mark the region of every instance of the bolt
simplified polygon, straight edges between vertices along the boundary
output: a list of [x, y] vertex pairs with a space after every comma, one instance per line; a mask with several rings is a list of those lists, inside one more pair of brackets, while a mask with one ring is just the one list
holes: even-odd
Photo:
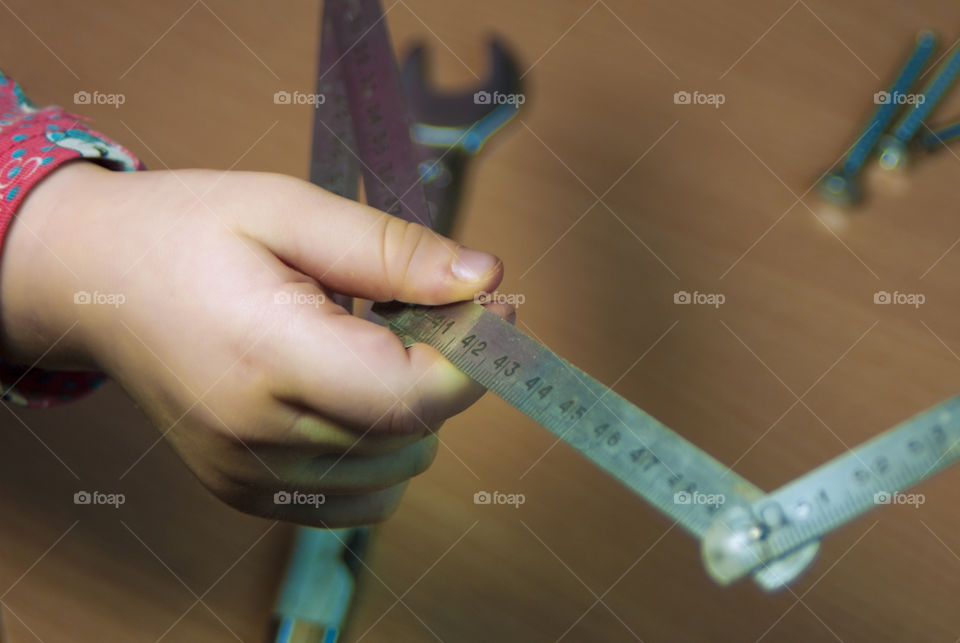
[[892, 133], [883, 137], [879, 144], [879, 162], [881, 167], [888, 170], [905, 167], [908, 155], [906, 147], [930, 113], [951, 85], [960, 71], [960, 46], [958, 46], [938, 69], [914, 104], [901, 118], [894, 128]]
[[898, 106], [897, 97], [905, 94], [915, 82], [936, 45], [936, 37], [931, 31], [924, 31], [917, 35], [915, 46], [907, 61], [888, 92], [878, 92], [874, 97], [877, 107], [864, 130], [850, 149], [840, 167], [825, 175], [820, 183], [820, 192], [828, 200], [839, 205], [847, 206], [859, 201], [861, 195], [857, 178], [866, 160], [895, 114]]
[[941, 144], [945, 144], [960, 137], [960, 122], [956, 122], [943, 127], [937, 130], [926, 133], [920, 140], [921, 145], [929, 151], [932, 151]]

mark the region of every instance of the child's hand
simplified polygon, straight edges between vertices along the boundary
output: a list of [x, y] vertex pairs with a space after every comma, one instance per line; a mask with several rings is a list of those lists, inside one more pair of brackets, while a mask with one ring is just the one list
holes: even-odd
[[[199, 171], [117, 173], [80, 161], [55, 171], [30, 194], [8, 232], [0, 274], [3, 348], [10, 359], [53, 367], [89, 367], [103, 370], [121, 384], [207, 488], [233, 507], [255, 514], [323, 526], [336, 526], [382, 520], [395, 509], [407, 480], [430, 466], [438, 445], [433, 434], [444, 419], [470, 406], [483, 391], [427, 345], [406, 348], [389, 330], [348, 314], [330, 299], [333, 291], [370, 299], [439, 304], [472, 298], [478, 290], [492, 291], [502, 278], [502, 266], [495, 257], [463, 248], [426, 230], [288, 177], [260, 173]], [[274, 503], [275, 492], [326, 495], [321, 506]], [[93, 293], [91, 304], [74, 304], [77, 290]]]

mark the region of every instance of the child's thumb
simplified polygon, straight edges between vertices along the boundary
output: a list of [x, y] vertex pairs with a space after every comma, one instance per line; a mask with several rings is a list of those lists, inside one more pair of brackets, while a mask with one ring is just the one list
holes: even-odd
[[[492, 291], [502, 279], [502, 264], [496, 256], [461, 246], [421, 225], [409, 223], [359, 203], [317, 190], [311, 190], [314, 196], [323, 195], [313, 207], [292, 209], [275, 218], [273, 223], [261, 222], [256, 236], [284, 261], [337, 292], [376, 301], [400, 300], [406, 302], [434, 305], [469, 299], [481, 291]], [[282, 222], [290, 212], [297, 212]]]

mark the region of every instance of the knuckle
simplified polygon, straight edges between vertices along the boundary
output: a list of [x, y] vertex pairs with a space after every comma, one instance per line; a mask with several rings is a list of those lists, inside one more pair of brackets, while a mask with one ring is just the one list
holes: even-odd
[[308, 318], [329, 303], [327, 294], [314, 278], [294, 272], [292, 269], [282, 275], [283, 280], [278, 282], [272, 273], [263, 283], [251, 283], [247, 294], [237, 298], [235, 304], [230, 311], [238, 322], [225, 330], [223, 335], [229, 350], [239, 358], [253, 357], [260, 366], [269, 368], [283, 334], [275, 330], [285, 328], [301, 316]]
[[426, 472], [430, 467], [435, 459], [438, 450], [439, 442], [436, 435], [431, 434], [423, 439], [418, 445], [418, 450], [417, 457], [412, 459], [412, 465], [409, 471], [408, 479]]
[[218, 449], [226, 455], [249, 455], [250, 449], [268, 441], [273, 432], [263, 430], [273, 424], [262, 409], [269, 409], [270, 400], [263, 387], [257, 382], [264, 377], [260, 369], [251, 368], [249, 373], [245, 373], [241, 381], [232, 381], [209, 392], [206, 399], [198, 403], [189, 413], [190, 423], [202, 430]]
[[[217, 348], [229, 361], [229, 371], [216, 373], [211, 369], [210, 378], [217, 377], [206, 386], [211, 387], [205, 399], [230, 424], [241, 424], [250, 417], [244, 413], [252, 408], [263, 408], [262, 394], [276, 375], [276, 362], [277, 338], [267, 331], [266, 320], [252, 320], [250, 324], [226, 332], [222, 338], [211, 340], [218, 343]], [[206, 404], [197, 404], [200, 408]]]
[[431, 433], [435, 432], [435, 427], [447, 419], [446, 414], [447, 401], [441, 391], [426, 384], [421, 378], [402, 396], [399, 404], [408, 413], [412, 415], [418, 429], [424, 432]]
[[382, 226], [381, 262], [386, 284], [391, 292], [384, 294], [386, 299], [391, 299], [403, 292], [417, 257], [426, 243], [430, 241], [428, 229], [419, 224], [405, 221], [396, 217], [384, 215]]
[[264, 496], [265, 492], [262, 485], [255, 483], [246, 477], [230, 473], [216, 467], [193, 470], [201, 484], [218, 499], [236, 510], [253, 515], [264, 516], [264, 506], [260, 499]]
[[279, 321], [304, 316], [308, 318], [323, 308], [328, 302], [327, 296], [316, 280], [306, 276], [298, 277], [292, 275], [284, 282], [264, 289], [259, 295], [259, 303], [265, 304], [257, 314], [256, 323], [240, 338], [249, 343]]
[[425, 406], [423, 400], [418, 396], [412, 396], [408, 394], [395, 401], [384, 416], [383, 420], [388, 431], [394, 433], [407, 434], [420, 433], [429, 431], [429, 424], [423, 419]]
[[379, 358], [392, 362], [398, 357], [405, 357], [402, 341], [389, 328], [371, 323], [367, 323], [351, 330], [350, 343], [364, 355], [375, 355]]

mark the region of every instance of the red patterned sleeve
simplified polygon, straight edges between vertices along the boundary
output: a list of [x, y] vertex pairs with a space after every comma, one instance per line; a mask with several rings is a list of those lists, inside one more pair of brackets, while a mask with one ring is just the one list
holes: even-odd
[[[0, 72], [0, 247], [18, 207], [33, 186], [64, 163], [84, 158], [120, 172], [145, 169], [141, 161], [123, 147], [84, 125], [82, 117], [72, 114], [57, 106], [37, 108], [26, 97], [17, 83]], [[0, 399], [28, 406], [44, 407], [73, 399], [98, 387], [105, 377], [97, 372], [53, 371], [0, 361]]]

